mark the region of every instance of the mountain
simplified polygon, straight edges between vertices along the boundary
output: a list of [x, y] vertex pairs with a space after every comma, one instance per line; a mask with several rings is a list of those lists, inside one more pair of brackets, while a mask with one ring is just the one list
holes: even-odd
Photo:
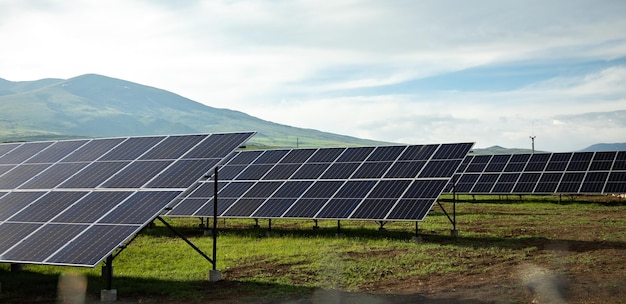
[[70, 138], [135, 136], [148, 135], [181, 134], [250, 131], [258, 132], [248, 144], [269, 147], [313, 146], [318, 147], [356, 145], [372, 145], [387, 144], [379, 141], [368, 140], [279, 124], [263, 120], [238, 111], [210, 107], [165, 90], [95, 74], [88, 74], [68, 79], [44, 79], [35, 81], [11, 82], [0, 78], [0, 142], [11, 141], [59, 139]]
[[598, 143], [600, 144], [595, 144], [588, 147], [580, 151], [588, 152], [601, 151], [626, 151], [626, 143]]

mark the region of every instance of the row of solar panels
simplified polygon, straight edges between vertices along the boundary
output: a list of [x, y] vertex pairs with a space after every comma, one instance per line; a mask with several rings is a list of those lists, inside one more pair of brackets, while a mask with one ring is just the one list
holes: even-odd
[[[261, 218], [355, 219], [380, 220], [422, 220], [435, 202], [473, 144], [469, 143], [454, 144], [315, 149], [294, 149], [239, 152], [219, 167], [218, 217]], [[167, 215], [172, 216], [213, 216], [213, 182], [201, 182], [188, 190]]]
[[[610, 152], [585, 152], [518, 154], [508, 155], [467, 155], [453, 179], [456, 193], [469, 194], [609, 194], [626, 193], [626, 151], [614, 151]], [[448, 187], [447, 192], [453, 192], [452, 187]]]

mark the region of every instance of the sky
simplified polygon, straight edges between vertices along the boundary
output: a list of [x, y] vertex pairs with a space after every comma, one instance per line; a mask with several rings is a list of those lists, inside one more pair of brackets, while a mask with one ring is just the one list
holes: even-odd
[[0, 78], [12, 81], [30, 81], [45, 78], [70, 78], [89, 73], [101, 74], [167, 90], [212, 107], [236, 110], [273, 122], [362, 138], [409, 144], [475, 142], [476, 149], [497, 145], [509, 148], [531, 148], [531, 136], [535, 136], [535, 149], [543, 151], [576, 151], [596, 143], [626, 142], [626, 0], [594, 0], [515, 1], [413, 0], [316, 0], [209, 0], [205, 1], [133, 0], [82, 1], [54, 0], [0, 0]]

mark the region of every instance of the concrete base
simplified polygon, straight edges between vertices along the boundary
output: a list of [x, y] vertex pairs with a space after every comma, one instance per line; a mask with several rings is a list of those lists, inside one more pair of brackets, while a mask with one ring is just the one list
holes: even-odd
[[423, 243], [423, 240], [421, 236], [415, 236], [411, 239], [417, 244]]
[[209, 281], [214, 282], [216, 282], [222, 280], [222, 275], [221, 271], [217, 270], [210, 270], [209, 275]]
[[458, 230], [451, 230], [451, 236], [454, 237], [458, 237]]
[[113, 289], [109, 290], [101, 290], [101, 302], [115, 302], [117, 299], [117, 290]]

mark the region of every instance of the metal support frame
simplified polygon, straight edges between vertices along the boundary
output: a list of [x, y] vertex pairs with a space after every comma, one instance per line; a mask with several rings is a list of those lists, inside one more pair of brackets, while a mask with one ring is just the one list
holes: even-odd
[[340, 222], [342, 221], [338, 220], [337, 223], [337, 234], [341, 234], [341, 224]]
[[316, 230], [320, 228], [318, 224], [318, 220], [317, 219], [313, 219], [313, 220], [315, 224], [313, 227], [313, 230]]
[[112, 290], [113, 269], [113, 261], [114, 257], [113, 255], [109, 255], [105, 261], [105, 265], [104, 274], [106, 282], [106, 290]]
[[377, 230], [382, 231], [383, 231], [387, 230], [383, 227], [389, 222], [385, 221], [377, 221], [378, 225], [379, 223], [379, 229]]
[[[218, 186], [218, 167], [216, 166], [214, 170], [214, 190], [213, 221], [212, 225], [213, 231], [212, 235], [213, 241], [212, 258], [206, 254], [172, 226], [159, 216], [156, 218], [169, 229], [182, 239], [204, 258], [212, 264], [212, 269], [216, 270], [217, 243], [217, 222]], [[208, 225], [208, 217], [207, 219], [207, 227]]]
[[452, 183], [453, 204], [453, 212], [452, 217], [451, 217], [443, 206], [438, 200], [437, 203], [451, 223], [452, 223], [453, 227], [453, 228], [451, 232], [452, 236], [456, 236], [457, 235], [456, 222], [457, 224], [456, 217], [456, 181], [453, 180]]

